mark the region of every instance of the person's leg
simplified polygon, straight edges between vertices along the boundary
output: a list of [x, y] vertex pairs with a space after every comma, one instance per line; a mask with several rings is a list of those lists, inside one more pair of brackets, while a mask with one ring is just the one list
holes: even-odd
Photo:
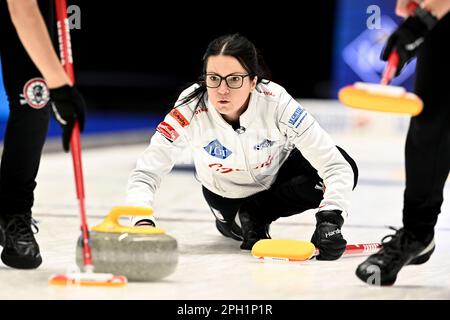
[[235, 199], [225, 198], [212, 192], [204, 187], [202, 189], [204, 197], [209, 206], [211, 211], [216, 219], [216, 226], [220, 233], [225, 236], [240, 241], [242, 240], [242, 233], [240, 227], [239, 220], [237, 220], [237, 214], [240, 207], [244, 201], [244, 199]]
[[435, 27], [426, 38], [418, 54], [416, 74], [416, 92], [422, 99], [424, 103], [424, 109], [421, 114], [411, 119], [405, 147], [406, 188], [404, 193], [403, 228], [399, 230], [383, 244], [383, 248], [358, 266], [356, 274], [360, 279], [370, 284], [385, 285], [391, 285], [395, 283], [399, 271], [406, 265], [424, 263], [429, 259], [434, 250], [434, 230], [443, 200], [443, 189], [449, 173], [450, 157], [450, 92], [446, 81], [442, 81], [450, 72], [450, 64], [448, 58], [450, 51], [443, 43], [449, 38], [450, 22], [450, 12]]
[[[312, 166], [301, 154], [299, 150], [294, 149], [287, 160], [280, 168], [276, 181], [269, 190], [261, 192], [249, 198], [242, 206], [239, 212], [244, 240], [243, 247], [250, 249], [256, 241], [270, 237], [268, 233], [270, 223], [281, 217], [285, 217], [318, 207], [323, 198], [323, 181]], [[343, 149], [338, 147], [338, 149], [353, 168], [355, 178], [354, 183], [354, 187], [356, 186], [358, 174], [358, 170], [355, 162]]]
[[405, 152], [406, 186], [404, 196], [403, 221], [404, 227], [413, 233], [420, 239], [426, 241], [433, 238], [434, 230], [443, 201], [443, 192], [445, 183], [449, 174], [450, 164], [450, 92], [448, 86], [448, 81], [442, 80], [447, 78], [450, 71], [450, 64], [448, 60], [450, 53], [448, 47], [441, 44], [450, 38], [450, 13], [443, 19], [429, 35], [420, 52], [417, 67], [416, 92], [422, 99], [424, 103], [424, 108], [422, 113], [411, 119], [406, 141]]
[[[0, 171], [0, 225], [2, 229], [2, 246], [4, 246], [1, 257], [4, 263], [15, 268], [35, 268], [39, 266], [42, 260], [39, 251], [39, 247], [34, 238], [32, 228], [34, 224], [31, 215], [31, 210], [34, 200], [33, 193], [36, 186], [36, 179], [43, 147], [47, 133], [49, 120], [49, 91], [39, 72], [36, 68], [23, 47], [11, 22], [5, 2], [1, 2], [0, 7], [0, 29], [2, 33], [2, 69], [5, 87], [9, 103], [10, 112], [4, 138], [4, 143]], [[44, 16], [48, 12], [42, 9]]]

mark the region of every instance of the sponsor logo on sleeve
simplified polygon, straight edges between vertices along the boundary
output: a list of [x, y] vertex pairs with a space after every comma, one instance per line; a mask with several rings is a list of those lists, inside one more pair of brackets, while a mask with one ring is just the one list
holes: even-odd
[[224, 146], [216, 139], [216, 140], [211, 141], [208, 145], [204, 147], [204, 150], [209, 154], [214, 157], [216, 157], [220, 159], [226, 159], [232, 152]]
[[292, 115], [289, 120], [290, 125], [291, 124], [297, 128], [303, 121], [307, 115], [307, 112], [303, 109], [301, 107], [297, 107], [297, 108]]
[[189, 122], [181, 113], [181, 112], [174, 108], [169, 114], [183, 127], [186, 127], [188, 124], [189, 126]]
[[173, 142], [179, 137], [179, 133], [169, 124], [165, 122], [161, 122], [158, 126], [156, 130], [161, 134], [167, 139], [171, 142]]

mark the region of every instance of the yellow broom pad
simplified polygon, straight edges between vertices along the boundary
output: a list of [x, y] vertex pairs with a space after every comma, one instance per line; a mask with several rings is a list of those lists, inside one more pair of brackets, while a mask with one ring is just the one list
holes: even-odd
[[367, 110], [387, 112], [406, 114], [414, 116], [420, 114], [423, 108], [423, 102], [417, 95], [408, 92], [402, 87], [357, 82], [353, 85], [350, 85], [343, 88], [339, 91], [338, 96], [341, 103], [350, 107]]
[[315, 246], [311, 242], [302, 240], [294, 240], [272, 239], [264, 239], [259, 241], [253, 246], [252, 251], [252, 255], [256, 257], [256, 258], [274, 260], [301, 261], [308, 260], [314, 255], [315, 251]]

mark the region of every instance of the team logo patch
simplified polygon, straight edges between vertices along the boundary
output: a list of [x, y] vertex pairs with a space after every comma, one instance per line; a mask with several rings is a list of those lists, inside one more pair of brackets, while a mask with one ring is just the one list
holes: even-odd
[[265, 148], [271, 147], [275, 142], [273, 141], [268, 140], [270, 139], [266, 139], [264, 140], [260, 143], [254, 146], [254, 150], [258, 150], [257, 151], [262, 149]]
[[290, 118], [289, 121], [290, 124], [295, 125], [296, 129], [301, 124], [307, 115], [307, 112], [303, 109], [300, 107], [298, 107], [294, 112]]
[[46, 106], [50, 99], [50, 95], [49, 90], [45, 82], [42, 78], [33, 78], [26, 83], [23, 89], [21, 104], [27, 104], [31, 107], [35, 109], [40, 109]]
[[224, 146], [216, 139], [217, 140], [212, 141], [206, 146], [204, 148], [207, 153], [214, 157], [216, 157], [220, 159], [226, 159], [233, 152], [229, 150]]
[[165, 122], [161, 122], [158, 126], [156, 130], [166, 138], [170, 141], [173, 142], [179, 137], [179, 133], [169, 124]]
[[183, 127], [187, 127], [185, 126], [189, 125], [189, 121], [176, 109], [174, 107], [170, 113], [170, 115]]

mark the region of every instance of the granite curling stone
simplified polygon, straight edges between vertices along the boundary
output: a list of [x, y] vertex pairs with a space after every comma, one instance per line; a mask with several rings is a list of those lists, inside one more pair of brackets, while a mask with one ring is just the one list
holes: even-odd
[[[118, 224], [120, 216], [150, 216], [153, 212], [151, 209], [138, 207], [114, 207], [102, 223], [92, 228], [90, 232], [90, 243], [92, 251], [92, 258], [95, 272], [119, 274], [127, 277], [129, 281], [156, 281], [165, 278], [174, 272], [178, 263], [178, 248], [176, 239], [166, 234], [164, 230], [156, 227], [129, 227]], [[76, 263], [81, 269], [83, 266], [82, 239], [80, 236], [76, 250]]]

